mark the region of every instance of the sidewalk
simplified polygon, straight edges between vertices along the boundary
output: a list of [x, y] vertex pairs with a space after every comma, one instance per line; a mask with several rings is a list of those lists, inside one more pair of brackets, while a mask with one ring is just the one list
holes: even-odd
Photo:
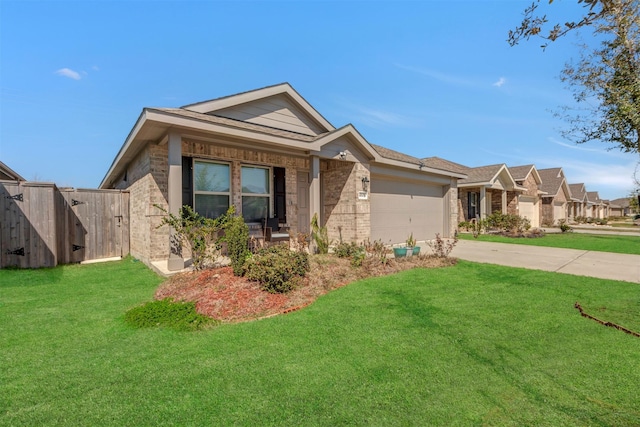
[[497, 243], [460, 240], [452, 252], [451, 256], [470, 261], [541, 270], [578, 275], [640, 283], [640, 255], [619, 254], [571, 249], [553, 248], [503, 243]]

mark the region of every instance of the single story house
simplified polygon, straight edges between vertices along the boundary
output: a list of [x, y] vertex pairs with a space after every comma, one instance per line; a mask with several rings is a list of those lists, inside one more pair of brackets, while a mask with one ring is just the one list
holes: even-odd
[[508, 213], [512, 214], [516, 214], [529, 220], [532, 227], [540, 227], [540, 222], [542, 207], [541, 196], [545, 193], [541, 190], [542, 180], [534, 164], [520, 166], [508, 167], [511, 174], [516, 183], [519, 187], [525, 189], [521, 192], [511, 192], [506, 196], [510, 200], [516, 200], [515, 209], [513, 204], [510, 205]]
[[0, 180], [19, 181], [26, 181], [23, 177], [13, 170], [8, 166], [4, 163], [0, 161]]
[[623, 216], [627, 216], [632, 214], [630, 204], [631, 200], [630, 196], [626, 198], [621, 198], [612, 200], [612, 203], [616, 205], [620, 206], [621, 214], [619, 215]]
[[287, 82], [251, 91], [175, 108], [144, 108], [100, 184], [100, 188], [128, 189], [130, 193], [130, 254], [147, 263], [166, 260], [168, 269], [177, 270], [184, 267], [183, 255], [171, 245], [171, 231], [168, 226], [159, 227], [165, 214], [157, 205], [177, 215], [182, 205], [189, 205], [202, 215], [216, 217], [233, 205], [247, 222], [258, 222], [267, 217], [274, 218], [293, 235], [309, 232], [310, 219], [317, 214], [321, 224], [327, 227], [330, 240], [359, 241], [379, 239], [388, 244], [404, 242], [411, 232], [417, 240], [433, 239], [435, 235], [452, 236], [457, 228], [458, 180], [466, 178], [466, 174], [428, 166], [419, 159], [369, 143], [351, 123], [336, 129]]
[[590, 215], [587, 215], [592, 218], [601, 219], [606, 217], [606, 210], [604, 201], [599, 197], [599, 193], [596, 191], [591, 191], [586, 193], [589, 201], [590, 208], [589, 211]]
[[573, 218], [578, 217], [590, 217], [589, 205], [590, 206], [585, 185], [582, 183], [575, 183], [573, 184], [569, 184], [569, 187], [571, 195], [571, 200], [569, 203], [569, 217], [573, 219]]
[[557, 225], [562, 220], [569, 221], [568, 208], [569, 203], [571, 200], [571, 193], [562, 168], [539, 169], [538, 171], [542, 181], [541, 189], [545, 194], [542, 195], [542, 219], [541, 224]]

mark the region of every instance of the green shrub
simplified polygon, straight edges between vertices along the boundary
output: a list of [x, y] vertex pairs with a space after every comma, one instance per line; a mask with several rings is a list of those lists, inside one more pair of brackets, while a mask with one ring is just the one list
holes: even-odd
[[343, 242], [338, 243], [333, 249], [333, 253], [339, 258], [349, 258], [353, 257], [357, 253], [363, 251], [363, 247], [354, 242], [349, 243]]
[[558, 222], [560, 230], [564, 233], [573, 231], [572, 227], [569, 225], [565, 219], [560, 219]]
[[515, 232], [520, 233], [530, 229], [531, 225], [529, 220], [518, 215], [512, 214], [504, 214], [500, 212], [495, 212], [486, 218], [488, 228], [489, 227], [498, 229], [504, 232]]
[[305, 275], [309, 268], [309, 261], [308, 254], [304, 252], [291, 251], [285, 244], [281, 244], [262, 249], [259, 252], [247, 259], [245, 266], [245, 276], [250, 280], [259, 282], [263, 290], [272, 293], [285, 293], [293, 289]]
[[175, 302], [170, 298], [164, 298], [166, 299], [149, 302], [131, 309], [125, 313], [125, 321], [132, 326], [139, 328], [158, 327], [164, 327], [179, 331], [192, 331], [202, 329], [217, 323], [214, 319], [207, 317], [196, 312], [195, 303], [191, 302]]
[[224, 229], [224, 235], [223, 239], [227, 244], [227, 252], [230, 259], [234, 276], [242, 276], [244, 272], [244, 267], [246, 260], [250, 254], [248, 247], [249, 237], [249, 229], [242, 216], [230, 216]]
[[191, 207], [186, 205], [181, 208], [179, 216], [169, 213], [159, 205], [154, 205], [159, 209], [169, 215], [163, 217], [159, 227], [168, 225], [174, 229], [176, 240], [171, 242], [171, 251], [182, 256], [182, 245], [186, 245], [190, 248], [194, 269], [201, 270], [207, 266], [207, 262], [214, 258], [214, 251], [219, 250], [220, 246], [220, 231], [224, 226], [229, 216], [233, 214], [233, 207], [231, 207], [227, 213], [217, 218], [213, 219], [204, 217], [195, 212]]

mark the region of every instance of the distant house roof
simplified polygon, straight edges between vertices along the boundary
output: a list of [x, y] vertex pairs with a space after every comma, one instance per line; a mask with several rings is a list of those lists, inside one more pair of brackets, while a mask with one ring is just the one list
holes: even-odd
[[16, 172], [10, 168], [4, 163], [0, 161], [0, 180], [22, 181], [26, 181], [23, 177]]
[[597, 191], [593, 191], [595, 192], [587, 192], [588, 201], [593, 203], [597, 203], [601, 202], [601, 200]]
[[470, 168], [461, 164], [437, 157], [433, 157], [423, 158], [422, 161], [426, 166], [437, 169], [459, 173], [466, 174]]
[[565, 178], [562, 168], [549, 168], [547, 169], [539, 169], [538, 172], [540, 175], [542, 181], [541, 186], [541, 190], [547, 193], [541, 197], [556, 197], [562, 189], [565, 191], [567, 200], [571, 198], [571, 192]]
[[569, 188], [573, 199], [577, 201], [583, 201], [587, 200], [586, 197], [586, 188], [584, 184], [585, 183], [575, 183], [573, 184], [569, 184]]
[[619, 198], [611, 201], [612, 204], [619, 206], [623, 208], [628, 208], [630, 205], [630, 198]]

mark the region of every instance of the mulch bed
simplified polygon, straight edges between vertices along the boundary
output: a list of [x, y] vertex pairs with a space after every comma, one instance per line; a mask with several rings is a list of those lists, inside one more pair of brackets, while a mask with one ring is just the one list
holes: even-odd
[[315, 255], [310, 257], [310, 265], [311, 269], [300, 286], [287, 294], [272, 294], [261, 290], [259, 282], [252, 282], [243, 277], [234, 276], [231, 268], [227, 267], [184, 273], [173, 276], [158, 288], [155, 295], [156, 299], [172, 298], [178, 301], [190, 301], [196, 303], [196, 310], [201, 314], [225, 322], [247, 321], [295, 311], [308, 305], [324, 294], [359, 279], [386, 275], [417, 267], [430, 268], [454, 265], [458, 261], [453, 258], [439, 258], [431, 256], [417, 256], [400, 260], [392, 259], [385, 265], [370, 259], [361, 267], [351, 267], [349, 259], [341, 259], [331, 255]]

